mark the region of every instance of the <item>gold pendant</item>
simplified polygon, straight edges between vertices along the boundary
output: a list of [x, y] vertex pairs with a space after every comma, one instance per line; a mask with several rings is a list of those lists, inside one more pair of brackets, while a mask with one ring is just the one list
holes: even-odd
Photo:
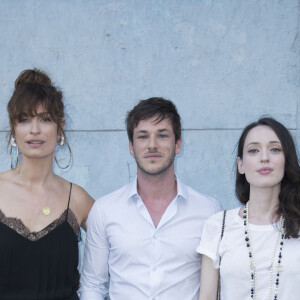
[[51, 213], [51, 209], [47, 206], [44, 206], [42, 212], [43, 210], [43, 214], [46, 216], [47, 216]]

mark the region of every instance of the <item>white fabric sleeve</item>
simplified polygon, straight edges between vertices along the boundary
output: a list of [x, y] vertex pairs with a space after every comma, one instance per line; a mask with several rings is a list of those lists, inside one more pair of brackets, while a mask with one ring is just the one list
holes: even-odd
[[219, 268], [219, 247], [221, 235], [222, 228], [223, 212], [219, 212], [211, 217], [205, 222], [202, 233], [200, 243], [196, 250], [197, 252], [205, 255], [213, 260], [214, 267], [217, 269]]
[[215, 210], [214, 214], [215, 214], [223, 210], [221, 205], [219, 201], [216, 200], [215, 202], [216, 202], [215, 206]]
[[80, 299], [83, 300], [104, 300], [105, 297], [108, 291], [108, 283], [109, 279], [108, 268], [108, 264], [109, 246], [106, 238], [105, 229], [103, 222], [103, 216], [100, 211], [99, 206], [98, 200], [93, 206], [89, 214], [87, 222], [87, 231], [84, 255], [83, 268], [81, 276]]

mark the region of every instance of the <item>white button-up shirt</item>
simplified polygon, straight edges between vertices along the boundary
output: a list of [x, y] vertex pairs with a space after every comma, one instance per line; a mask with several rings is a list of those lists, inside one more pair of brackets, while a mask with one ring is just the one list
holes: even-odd
[[89, 215], [87, 223], [87, 234], [80, 292], [80, 300], [103, 300], [108, 291], [108, 285], [111, 300], [174, 300], [180, 299], [191, 300], [198, 300], [200, 279], [200, 267], [201, 255], [195, 252], [200, 240], [203, 224], [206, 219], [221, 209], [219, 203], [212, 198], [200, 194], [177, 180], [177, 194], [165, 211], [157, 227], [155, 227], [148, 211], [137, 191], [137, 180], [96, 201]]

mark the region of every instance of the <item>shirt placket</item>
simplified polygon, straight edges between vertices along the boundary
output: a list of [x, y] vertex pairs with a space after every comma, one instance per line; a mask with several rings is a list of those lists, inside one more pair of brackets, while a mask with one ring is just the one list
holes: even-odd
[[159, 291], [161, 286], [161, 282], [165, 281], [163, 269], [164, 266], [161, 263], [159, 259], [162, 251], [164, 251], [160, 237], [160, 233], [163, 227], [176, 215], [177, 211], [177, 196], [170, 204], [167, 208], [162, 217], [157, 227], [155, 228], [154, 224], [148, 211], [146, 207], [143, 203], [141, 199], [138, 199], [141, 201], [139, 206], [139, 210], [141, 214], [151, 225], [151, 256], [149, 268], [150, 288], [149, 300], [158, 300], [160, 299], [159, 295]]

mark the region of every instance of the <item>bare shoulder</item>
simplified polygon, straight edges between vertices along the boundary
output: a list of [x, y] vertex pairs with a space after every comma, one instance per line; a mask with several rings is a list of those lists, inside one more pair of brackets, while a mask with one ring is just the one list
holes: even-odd
[[71, 207], [78, 219], [78, 223], [84, 228], [85, 228], [85, 223], [89, 212], [91, 208], [94, 203], [94, 199], [81, 187], [76, 184], [72, 185]]
[[9, 171], [1, 172], [0, 175], [0, 180], [6, 180], [10, 178], [13, 171], [11, 170], [7, 170]]
[[94, 199], [87, 193], [87, 191], [78, 185], [73, 183], [72, 186], [72, 201], [76, 202], [74, 204], [81, 206], [91, 205], [94, 203]]
[[[70, 203], [71, 207], [75, 207], [81, 210], [85, 209], [85, 207], [93, 206], [94, 200], [83, 188], [78, 185], [74, 183], [72, 183], [71, 192], [71, 198]], [[65, 194], [69, 194], [70, 192], [70, 182], [61, 177], [57, 175], [56, 176], [56, 188], [57, 188]]]
[[0, 189], [7, 187], [7, 185], [13, 183], [14, 179], [13, 181], [13, 171], [11, 170], [3, 172], [0, 173]]

